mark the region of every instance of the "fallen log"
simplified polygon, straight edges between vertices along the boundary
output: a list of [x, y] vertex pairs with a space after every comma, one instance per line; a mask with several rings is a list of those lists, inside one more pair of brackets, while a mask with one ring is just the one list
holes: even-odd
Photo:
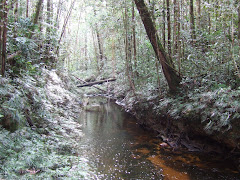
[[106, 82], [116, 81], [115, 80], [117, 79], [115, 78], [109, 78], [111, 79], [102, 80], [88, 83], [79, 85], [77, 85], [77, 87], [81, 87], [92, 86], [96, 84], [102, 84]]
[[[108, 92], [107, 91], [93, 85], [93, 87], [104, 92]], [[87, 83], [89, 83], [75, 76], [73, 77], [77, 78], [80, 82], [81, 81], [86, 84]]]

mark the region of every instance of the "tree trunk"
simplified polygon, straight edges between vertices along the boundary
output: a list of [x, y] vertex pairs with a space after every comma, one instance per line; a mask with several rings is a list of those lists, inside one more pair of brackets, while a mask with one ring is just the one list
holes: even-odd
[[69, 19], [71, 15], [72, 10], [74, 6], [76, 0], [73, 0], [71, 4], [67, 14], [65, 18], [61, 33], [60, 37], [58, 41], [58, 46], [57, 47], [56, 54], [58, 54], [59, 46], [59, 45], [61, 42], [63, 36], [65, 32], [66, 27]]
[[50, 46], [50, 38], [51, 34], [50, 36], [51, 28], [50, 30], [51, 22], [51, 14], [52, 16], [51, 11], [51, 0], [47, 0], [47, 18], [46, 22], [47, 20], [46, 35], [46, 44], [45, 55], [47, 56], [46, 58], [47, 60], [49, 56]]
[[116, 63], [115, 50], [116, 49], [115, 46], [115, 33], [114, 31], [114, 36], [112, 38], [112, 69], [113, 77], [116, 77], [116, 72], [115, 71], [116, 67]]
[[46, 32], [48, 36], [50, 32], [51, 18], [51, 0], [47, 0], [47, 25]]
[[190, 22], [191, 36], [193, 42], [196, 38], [195, 31], [195, 26], [194, 15], [193, 0], [190, 0]]
[[144, 0], [134, 0], [142, 20], [149, 39], [152, 45], [156, 55], [162, 67], [164, 75], [166, 79], [171, 93], [175, 93], [179, 90], [178, 89], [180, 86], [181, 77], [177, 75], [177, 74], [174, 68], [174, 65], [170, 56], [168, 56], [160, 42], [159, 38], [157, 34], [157, 31], [155, 27], [151, 18], [151, 16], [144, 2]]
[[[41, 9], [43, 2], [43, 0], [38, 0], [38, 2], [36, 6], [36, 10], [35, 14], [33, 18], [33, 23], [34, 25], [38, 24], [38, 21]], [[30, 38], [31, 38], [33, 33], [34, 29], [35, 26], [33, 26], [31, 30], [33, 32], [30, 32], [29, 37]]]
[[29, 16], [29, 0], [26, 0], [26, 18], [30, 17]]
[[181, 57], [182, 53], [181, 51], [182, 47], [182, 43], [180, 39], [180, 34], [181, 30], [180, 32], [181, 26], [180, 22], [181, 20], [181, 14], [180, 3], [182, 2], [177, 1], [178, 11], [178, 15], [177, 22], [178, 20], [177, 24], [178, 28], [176, 29], [178, 29], [177, 36], [177, 50], [178, 54], [177, 52], [178, 64], [178, 72], [180, 77], [181, 71], [181, 59], [182, 55]]
[[17, 31], [17, 25], [16, 27], [18, 20], [18, 0], [16, 0], [16, 2], [14, 12], [15, 18], [14, 31], [14, 36], [13, 34], [14, 40], [17, 36], [17, 33], [16, 35]]
[[167, 0], [167, 18], [168, 32], [168, 53], [171, 57], [171, 25], [170, 10], [170, 4], [169, 0]]
[[97, 69], [98, 73], [100, 73], [99, 58], [98, 54], [97, 47], [95, 39], [95, 30], [92, 29], [92, 35], [93, 41], [92, 39], [95, 54]]
[[56, 16], [55, 27], [58, 28], [59, 28], [59, 22], [61, 11], [61, 4], [62, 4], [61, 0], [58, 1], [57, 12]]
[[88, 33], [89, 32], [85, 31], [84, 44], [84, 50], [85, 64], [84, 62], [85, 66], [85, 70], [89, 69], [88, 68]]
[[178, 34], [177, 35], [178, 29], [178, 1], [176, 0], [174, 0], [174, 21], [173, 36], [173, 40], [174, 44], [173, 49], [173, 55], [176, 55], [177, 54], [178, 46], [178, 40], [177, 38]]
[[[2, 73], [2, 64], [3, 66], [2, 61], [2, 51], [3, 37], [3, 32], [4, 22], [3, 18], [1, 18], [0, 21], [0, 56], [1, 70]], [[4, 6], [3, 7], [3, 3], [0, 3], [0, 9], [2, 10]], [[0, 11], [0, 17], [4, 17], [3, 16], [3, 11]]]
[[199, 29], [201, 26], [201, 0], [197, 0], [196, 2], [197, 8], [197, 25]]
[[4, 0], [3, 3], [2, 9], [4, 9], [4, 12], [2, 13], [3, 17], [2, 36], [2, 47], [1, 51], [2, 51], [1, 55], [1, 60], [2, 64], [1, 73], [3, 77], [5, 76], [6, 60], [7, 53], [6, 53], [7, 37], [7, 30], [8, 14], [8, 7], [7, 0]]
[[33, 19], [33, 23], [34, 25], [38, 24], [38, 21], [40, 13], [41, 7], [43, 3], [43, 0], [39, 0], [36, 6], [36, 11]]
[[166, 20], [165, 5], [165, 1], [167, 0], [163, 0], [163, 9], [162, 13], [163, 21], [163, 30], [162, 34], [163, 38], [163, 46], [165, 50], [166, 47]]
[[136, 28], [135, 30], [136, 25], [135, 22], [136, 24], [135, 17], [135, 12], [134, 3], [132, 0], [132, 21], [133, 25], [132, 26], [133, 42], [133, 52], [134, 68], [134, 74], [136, 78], [138, 76], [137, 69], [137, 54], [136, 39]]
[[[209, 10], [208, 15], [208, 33], [211, 34], [211, 14]], [[210, 0], [206, 1], [209, 3], [207, 4], [210, 4]]]
[[238, 7], [238, 38], [240, 41], [240, 2], [239, 0]]
[[130, 72], [131, 66], [130, 68], [131, 56], [131, 50], [128, 34], [128, 24], [129, 26], [128, 17], [129, 19], [128, 15], [126, 1], [125, 2], [125, 10], [124, 19], [125, 17], [124, 21], [125, 37], [125, 52], [126, 68], [126, 74], [128, 78], [129, 85], [133, 92], [136, 97], [137, 97], [136, 94], [135, 86], [133, 81], [132, 78], [131, 74], [133, 73]]
[[103, 64], [103, 52], [101, 42], [101, 38], [98, 30], [96, 29], [97, 40], [98, 44], [99, 54], [100, 66], [100, 70], [102, 70]]

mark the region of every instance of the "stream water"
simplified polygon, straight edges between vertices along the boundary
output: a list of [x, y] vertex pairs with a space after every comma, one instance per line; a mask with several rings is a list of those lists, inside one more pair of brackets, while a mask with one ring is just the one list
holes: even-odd
[[94, 105], [81, 113], [80, 118], [80, 122], [83, 126], [83, 133], [86, 135], [81, 139], [80, 144], [79, 156], [84, 157], [90, 167], [90, 171], [87, 176], [87, 179], [153, 179], [176, 180], [194, 180], [201, 179], [205, 180], [210, 179], [240, 179], [240, 175], [235, 171], [233, 170], [232, 163], [227, 161], [222, 161], [221, 158], [217, 158], [213, 156], [207, 156], [203, 154], [178, 152], [166, 147], [167, 148], [161, 146], [161, 140], [157, 138], [152, 134], [144, 130], [137, 124], [135, 119], [125, 112], [119, 106], [114, 103], [109, 102], [99, 105]]

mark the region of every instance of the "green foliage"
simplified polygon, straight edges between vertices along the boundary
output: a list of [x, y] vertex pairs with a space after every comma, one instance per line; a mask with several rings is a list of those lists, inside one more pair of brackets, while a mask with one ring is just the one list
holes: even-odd
[[[84, 159], [76, 156], [73, 154], [74, 150], [73, 142], [68, 140], [61, 136], [51, 136], [41, 135], [33, 131], [29, 128], [23, 128], [13, 133], [9, 133], [9, 132], [1, 128], [0, 131], [0, 163], [1, 161], [0, 176], [1, 178], [14, 179], [37, 179], [52, 178], [54, 179], [59, 177], [64, 178], [83, 178], [87, 173], [89, 167], [84, 161]], [[62, 151], [59, 154], [59, 140], [63, 144], [69, 144], [69, 149], [71, 149], [71, 153]], [[31, 170], [33, 174], [29, 174]]]
[[45, 36], [43, 31], [38, 28], [37, 29], [38, 25], [33, 25], [31, 18], [20, 17], [16, 19], [14, 14], [9, 13], [8, 22], [8, 32], [7, 36], [8, 40], [7, 46], [8, 56], [14, 56], [9, 63], [9, 67], [6, 69], [12, 74], [10, 75], [15, 76], [19, 74], [23, 71], [29, 71], [30, 74], [36, 73], [34, 65], [38, 65], [44, 63], [51, 66], [55, 63], [55, 56], [53, 55], [54, 47], [56, 46], [58, 37], [57, 36], [56, 29], [48, 24], [44, 25], [48, 27], [48, 32]]
[[[55, 71], [42, 70], [41, 76], [37, 75], [31, 76], [21, 73], [22, 77], [12, 80], [5, 78], [0, 78], [0, 118], [2, 126], [0, 124], [0, 178], [5, 179], [44, 179], [49, 178], [53, 179], [60, 178], [68, 179], [75, 178], [88, 178], [89, 165], [84, 158], [76, 156], [78, 149], [78, 143], [79, 139], [82, 135], [77, 122], [73, 121], [77, 116], [79, 105], [74, 104], [77, 99], [68, 89], [75, 86], [69, 81], [73, 81], [65, 75], [62, 71], [57, 73], [61, 75], [60, 78]], [[34, 126], [30, 127], [27, 118], [31, 119]], [[6, 123], [11, 127], [5, 127]], [[60, 96], [55, 96], [56, 92]], [[70, 111], [74, 109], [74, 112]], [[9, 132], [7, 128], [11, 130]]]
[[169, 115], [173, 119], [177, 120], [178, 119], [187, 119], [198, 122], [200, 120], [203, 125], [205, 126], [205, 130], [209, 133], [216, 131], [226, 132], [232, 128], [232, 123], [238, 121], [240, 117], [240, 90], [234, 90], [228, 87], [224, 88], [219, 87], [219, 88], [212, 91], [204, 92], [200, 93], [199, 91], [191, 91], [185, 94], [180, 97], [174, 98], [165, 98], [159, 101], [159, 104], [154, 108], [157, 113], [164, 115]]

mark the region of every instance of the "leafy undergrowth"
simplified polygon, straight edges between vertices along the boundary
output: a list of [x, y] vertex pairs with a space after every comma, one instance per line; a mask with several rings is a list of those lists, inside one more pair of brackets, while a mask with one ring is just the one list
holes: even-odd
[[12, 179], [39, 179], [48, 178], [59, 179], [63, 178], [65, 179], [78, 178], [85, 177], [88, 172], [88, 166], [86, 160], [77, 156], [75, 151], [77, 147], [74, 147], [75, 142], [74, 141], [64, 137], [62, 135], [58, 135], [53, 132], [49, 135], [40, 134], [26, 127], [16, 131], [12, 133], [4, 129], [0, 129], [0, 136], [1, 140], [0, 149], [0, 163], [1, 161], [0, 176], [1, 178]]
[[238, 121], [240, 118], [240, 88], [236, 89], [232, 89], [229, 87], [227, 88], [219, 88], [208, 92], [190, 91], [183, 96], [171, 97], [167, 97], [160, 100], [158, 105], [154, 108], [158, 114], [169, 115], [172, 119], [176, 120], [185, 119], [191, 119], [192, 121], [200, 119], [203, 125], [206, 132], [212, 134], [215, 130], [223, 133], [232, 129], [232, 125], [233, 121]]
[[78, 122], [78, 115], [81, 110], [79, 103], [79, 97], [75, 88], [73, 80], [68, 77], [65, 73], [58, 71], [42, 69], [37, 75], [31, 76], [24, 74], [23, 77], [12, 80], [9, 78], [0, 78], [0, 119], [1, 123], [0, 130], [0, 160], [1, 164], [0, 171], [0, 178], [5, 179], [42, 179], [46, 178], [55, 179], [67, 179], [88, 177], [88, 171], [89, 167], [86, 159], [78, 157], [78, 142], [83, 135], [81, 130], [81, 126]]
[[[195, 86], [196, 82], [190, 83], [190, 87], [183, 86], [182, 91], [177, 95], [171, 95], [166, 92], [159, 92], [156, 87], [148, 86], [136, 92], [138, 96], [137, 99], [132, 91], [127, 91], [120, 102], [126, 109], [136, 115], [140, 123], [161, 133], [165, 129], [171, 128], [174, 131], [178, 129], [178, 131], [193, 134], [197, 136], [199, 135], [211, 138], [223, 145], [233, 148], [238, 147], [240, 142], [240, 122], [239, 124], [240, 116], [240, 87], [236, 86], [231, 88], [232, 87], [223, 84], [217, 85], [211, 84], [207, 86], [203, 82], [201, 86]], [[171, 122], [171, 127], [162, 127], [165, 126], [170, 126], [167, 122]]]

